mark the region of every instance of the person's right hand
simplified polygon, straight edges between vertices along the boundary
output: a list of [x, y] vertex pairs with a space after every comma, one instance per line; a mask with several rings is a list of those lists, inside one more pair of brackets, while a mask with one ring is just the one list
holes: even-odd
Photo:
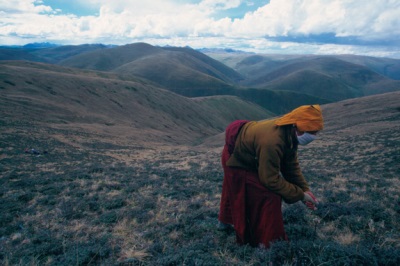
[[306, 191], [305, 193], [304, 191], [304, 196], [303, 200], [305, 204], [308, 208], [312, 210], [316, 210], [317, 209], [315, 205], [319, 202], [317, 200], [316, 198], [311, 191]]

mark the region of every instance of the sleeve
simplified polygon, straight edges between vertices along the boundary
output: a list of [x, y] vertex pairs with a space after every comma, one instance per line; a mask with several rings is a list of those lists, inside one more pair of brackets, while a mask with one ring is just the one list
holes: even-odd
[[297, 150], [293, 151], [287, 152], [285, 158], [282, 163], [281, 168], [281, 172], [284, 178], [289, 182], [300, 187], [304, 192], [310, 190], [309, 186], [302, 173], [299, 164], [297, 156]]
[[283, 149], [280, 145], [265, 145], [259, 148], [258, 155], [258, 171], [260, 182], [270, 190], [282, 196], [285, 202], [290, 203], [294, 203], [304, 198], [304, 193], [302, 188], [296, 184], [289, 182], [284, 178], [280, 175], [281, 169], [281, 163], [284, 158]]

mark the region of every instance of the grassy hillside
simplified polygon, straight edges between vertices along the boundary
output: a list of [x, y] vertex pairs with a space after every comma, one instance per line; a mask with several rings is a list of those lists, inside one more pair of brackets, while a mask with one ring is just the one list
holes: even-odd
[[[329, 57], [317, 57], [283, 66], [276, 70], [253, 80], [248, 78], [246, 85], [279, 89], [280, 85], [295, 91], [309, 93], [318, 89], [322, 80], [323, 84], [326, 77], [330, 79], [328, 86], [319, 88], [321, 90], [326, 90], [325, 96], [332, 91], [335, 93], [335, 88], [340, 87], [347, 88], [341, 99], [352, 98], [361, 96], [381, 93], [382, 91], [387, 92], [400, 89], [400, 82], [386, 78], [372, 71], [365, 67]], [[380, 92], [376, 92], [371, 89], [372, 84], [378, 87], [383, 87]], [[299, 86], [302, 91], [297, 91]], [[365, 87], [370, 86], [368, 91]], [[333, 100], [338, 98], [327, 98]], [[320, 93], [314, 96], [321, 96]]]
[[159, 53], [163, 53], [163, 50], [160, 48], [152, 46], [148, 44], [142, 43], [134, 43], [136, 44], [131, 44], [108, 49], [106, 50], [89, 52], [70, 57], [58, 63], [63, 66], [85, 69], [97, 70], [102, 71], [110, 71], [125, 64], [136, 60], [149, 55], [154, 55]]
[[[235, 117], [240, 117], [244, 114], [232, 106], [228, 116], [213, 116], [216, 106], [203, 106], [191, 99], [152, 86], [139, 80], [135, 81], [123, 81], [109, 73], [89, 71], [82, 71], [71, 68], [54, 67], [51, 65], [21, 62], [4, 62], [0, 64], [0, 86], [2, 117], [4, 123], [19, 121], [19, 123], [38, 124], [49, 126], [55, 130], [64, 130], [68, 128], [75, 128], [77, 135], [73, 137], [79, 139], [80, 126], [86, 131], [101, 134], [108, 138], [117, 132], [121, 139], [125, 138], [137, 143], [144, 141], [174, 141], [178, 143], [189, 142], [223, 131], [226, 125]], [[268, 114], [266, 110], [254, 108], [251, 103], [241, 103], [241, 107], [252, 109], [246, 115], [264, 116]]]
[[333, 77], [323, 73], [312, 70], [298, 70], [300, 71], [293, 72], [280, 78], [275, 79], [267, 84], [265, 88], [272, 90], [278, 90], [295, 91], [297, 92], [311, 95], [325, 99], [329, 99], [332, 101], [338, 101], [351, 98], [363, 96], [363, 93], [351, 87], [344, 82], [339, 81]]
[[[193, 100], [203, 106], [206, 106], [213, 110], [215, 110], [212, 116], [225, 117], [232, 121], [239, 119], [243, 119], [260, 120], [275, 116], [277, 115], [262, 108], [258, 105], [254, 105], [253, 103], [244, 101], [240, 98], [235, 96], [217, 96], [201, 97], [193, 98]], [[237, 113], [232, 112], [233, 109], [237, 110]]]
[[[299, 149], [300, 164], [312, 190], [319, 200], [318, 210], [311, 212], [301, 203], [290, 205], [283, 204], [284, 224], [291, 243], [276, 241], [269, 250], [236, 245], [233, 231], [218, 231], [216, 227], [222, 180], [220, 161], [223, 137], [217, 146], [188, 146], [176, 145], [175, 141], [165, 145], [149, 142], [133, 145], [134, 137], [122, 138], [121, 131], [109, 131], [110, 138], [82, 132], [79, 139], [74, 138], [76, 131], [70, 126], [56, 132], [42, 123], [28, 123], [30, 113], [26, 114], [27, 118], [21, 122], [17, 116], [1, 117], [0, 124], [0, 199], [0, 262], [6, 265], [248, 265], [398, 265], [400, 261], [399, 222], [400, 208], [398, 179], [399, 175], [400, 115], [399, 92], [322, 105], [326, 128], [318, 134], [318, 139], [309, 145]], [[21, 84], [7, 76], [3, 81], [0, 93], [15, 91]], [[175, 128], [182, 138], [191, 138], [188, 133]], [[36, 148], [41, 153], [24, 152], [25, 147]], [[199, 99], [210, 106], [214, 99]], [[88, 143], [85, 147], [75, 147], [80, 143]], [[21, 99], [21, 95], [14, 95], [13, 100]], [[137, 84], [137, 97], [142, 92]], [[3, 78], [6, 71], [1, 67]]]
[[40, 62], [41, 58], [37, 56], [32, 54], [32, 50], [22, 49], [23, 48], [7, 47], [0, 47], [0, 60], [22, 60], [35, 61]]
[[0, 60], [19, 60], [39, 62], [46, 63], [57, 63], [69, 57], [74, 56], [78, 54], [100, 49], [108, 48], [104, 45], [100, 44], [84, 44], [82, 45], [71, 45], [48, 47], [32, 47], [28, 46], [18, 47], [5, 47], [7, 46], [0, 47]]
[[283, 114], [288, 112], [301, 105], [312, 104], [323, 104], [331, 102], [331, 101], [310, 95], [302, 93], [298, 93], [293, 91], [275, 91], [264, 89], [256, 89], [253, 88], [249, 89], [237, 90], [237, 95], [242, 98], [254, 103], [258, 104], [268, 110], [273, 110], [274, 113], [279, 114]]
[[235, 83], [238, 82], [243, 79], [236, 71], [222, 63], [202, 53], [190, 48], [167, 47], [163, 49], [167, 50], [181, 52], [185, 52], [183, 53], [189, 54], [200, 61], [214, 69], [215, 69], [215, 71], [222, 73], [217, 76], [220, 76], [222, 80], [229, 82], [234, 81]]
[[234, 55], [208, 54], [211, 56], [225, 63], [243, 75], [244, 79], [241, 84], [245, 86], [260, 87], [276, 90], [290, 90], [308, 94], [334, 101], [363, 96], [400, 90], [400, 83], [396, 79], [396, 72], [399, 60], [387, 58], [376, 58], [349, 56], [320, 56], [310, 55], [306, 56], [292, 55], [244, 55], [242, 54]]
[[186, 90], [178, 89], [172, 90], [177, 93], [183, 95], [190, 97], [197, 97], [221, 95], [227, 95], [236, 96], [242, 99], [256, 104], [276, 114], [283, 114], [301, 105], [310, 104], [323, 104], [331, 102], [331, 101], [325, 99], [302, 93], [298, 93], [293, 91], [279, 91], [257, 88], [239, 88], [230, 87], [226, 88], [211, 88], [207, 90], [196, 89]]
[[362, 56], [350, 55], [342, 55], [337, 57], [342, 60], [347, 61], [356, 64], [365, 66], [374, 71], [382, 75], [390, 78], [396, 80], [400, 80], [400, 59], [383, 58], [375, 57]]
[[[274, 112], [285, 113], [295, 106], [311, 103], [324, 103], [363, 96], [400, 90], [400, 80], [395, 80], [399, 62], [394, 59], [350, 56], [280, 55], [267, 55], [235, 53], [226, 53], [222, 54], [212, 53], [207, 55], [187, 47], [157, 47], [144, 43], [134, 43], [126, 45], [111, 47], [100, 45], [63, 46], [38, 49], [10, 48], [11, 53], [3, 54], [3, 58], [18, 59], [43, 60], [72, 68], [108, 72], [105, 76], [112, 76], [119, 79], [136, 81], [140, 78], [148, 83], [188, 97], [197, 97], [217, 95], [231, 95], [240, 97], [244, 100], [254, 102]], [[271, 91], [284, 91], [272, 95]], [[256, 89], [267, 90], [262, 92]], [[280, 110], [274, 110], [277, 106]], [[291, 100], [290, 95], [295, 98]]]
[[153, 82], [164, 88], [172, 90], [179, 89], [187, 90], [200, 89], [206, 91], [210, 88], [218, 88], [231, 87], [223, 80], [228, 80], [230, 79], [218, 71], [214, 70], [208, 65], [205, 64], [193, 57], [189, 57], [185, 54], [180, 52], [167, 52], [160, 54], [147, 56], [129, 63], [123, 65], [113, 70], [113, 72], [120, 74], [127, 78], [136, 76], [144, 78]]
[[41, 62], [57, 64], [61, 61], [76, 55], [83, 53], [99, 50], [107, 49], [108, 47], [102, 44], [83, 44], [81, 45], [66, 45], [53, 47], [42, 49], [37, 49], [32, 52], [32, 54], [37, 56], [37, 57], [41, 58]]
[[225, 82], [230, 83], [240, 79], [240, 75], [231, 69], [221, 63], [202, 54], [192, 49], [186, 48], [176, 48], [168, 47], [166, 48], [156, 47], [143, 43], [137, 43], [104, 50], [85, 53], [71, 57], [59, 63], [64, 66], [87, 69], [106, 71], [111, 71], [129, 76], [133, 75], [140, 76], [169, 89], [176, 87], [190, 89], [192, 85], [197, 87], [201, 86], [204, 89], [215, 86], [221, 86], [220, 84]]

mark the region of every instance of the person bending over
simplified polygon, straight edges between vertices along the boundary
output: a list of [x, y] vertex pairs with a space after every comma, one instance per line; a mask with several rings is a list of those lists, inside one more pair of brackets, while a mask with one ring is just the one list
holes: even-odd
[[261, 246], [268, 248], [271, 242], [278, 240], [288, 240], [284, 229], [281, 205], [282, 198], [288, 205], [302, 200], [311, 209], [315, 209], [316, 199], [302, 173], [298, 163], [297, 152], [298, 145], [306, 145], [315, 139], [317, 132], [323, 129], [323, 119], [320, 105], [305, 105], [297, 108], [282, 117], [275, 119], [258, 121], [236, 120], [227, 127], [225, 133], [225, 143], [221, 158], [224, 174], [219, 215], [218, 219], [222, 227], [232, 225], [236, 233], [236, 241], [240, 244], [249, 244], [254, 247]]

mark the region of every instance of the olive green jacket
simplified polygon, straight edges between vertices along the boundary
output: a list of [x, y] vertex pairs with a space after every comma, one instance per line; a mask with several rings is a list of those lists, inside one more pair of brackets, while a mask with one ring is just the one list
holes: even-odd
[[253, 121], [245, 124], [239, 133], [236, 140], [234, 152], [227, 162], [227, 166], [243, 168], [253, 171], [258, 171], [259, 178], [262, 184], [270, 190], [282, 196], [285, 202], [292, 203], [296, 202], [304, 198], [304, 192], [310, 189], [300, 169], [297, 157], [297, 139], [293, 139], [292, 126], [279, 126], [275, 125], [275, 120], [264, 120], [259, 122]]

